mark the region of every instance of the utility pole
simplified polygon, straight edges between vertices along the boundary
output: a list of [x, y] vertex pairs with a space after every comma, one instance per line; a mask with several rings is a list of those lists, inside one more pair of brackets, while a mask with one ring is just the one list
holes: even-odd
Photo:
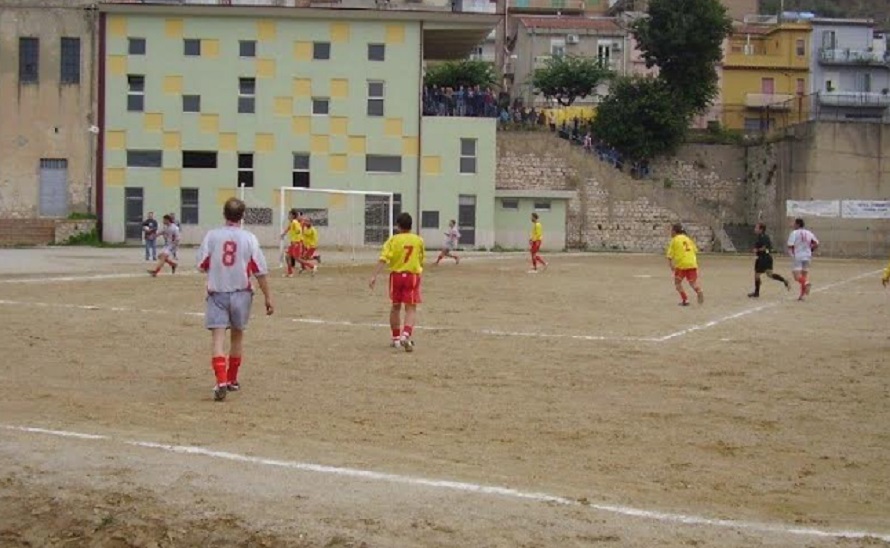
[[496, 12], [501, 18], [496, 29], [495, 44], [495, 75], [502, 92], [504, 89], [505, 79], [504, 75], [506, 54], [505, 50], [507, 26], [507, 0], [497, 0], [496, 7]]

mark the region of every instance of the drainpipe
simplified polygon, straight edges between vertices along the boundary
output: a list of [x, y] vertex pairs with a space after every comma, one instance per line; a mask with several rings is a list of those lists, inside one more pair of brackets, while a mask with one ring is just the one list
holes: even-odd
[[97, 160], [95, 169], [96, 173], [96, 205], [97, 223], [100, 240], [104, 241], [103, 229], [104, 221], [104, 147], [105, 137], [104, 133], [105, 125], [105, 81], [106, 59], [106, 14], [100, 12], [98, 29], [99, 37], [98, 64], [98, 111], [97, 118], [99, 130], [96, 155]]
[[[88, 122], [91, 128], [95, 124], [96, 94], [96, 58], [97, 60], [96, 41], [97, 10], [96, 6], [91, 6], [86, 9], [89, 18], [90, 48], [91, 57], [90, 62], [89, 91], [89, 111]], [[96, 195], [96, 191], [95, 187], [96, 181], [95, 163], [96, 145], [96, 136], [90, 132], [89, 137], [89, 182], [88, 213], [93, 215], [94, 209], [93, 202]]]
[[421, 198], [422, 176], [422, 163], [423, 139], [422, 135], [423, 123], [423, 87], [424, 83], [423, 78], [424, 44], [424, 22], [420, 21], [419, 67], [418, 106], [418, 120], [417, 124], [418, 146], [416, 153], [416, 197], [415, 230], [419, 235], [421, 231]]

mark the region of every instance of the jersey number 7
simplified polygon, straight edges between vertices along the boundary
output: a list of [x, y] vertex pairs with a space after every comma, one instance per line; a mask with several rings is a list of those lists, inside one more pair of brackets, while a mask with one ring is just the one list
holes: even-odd
[[406, 251], [404, 259], [403, 264], [407, 264], [412, 256], [414, 251], [414, 246], [404, 246], [405, 251]]

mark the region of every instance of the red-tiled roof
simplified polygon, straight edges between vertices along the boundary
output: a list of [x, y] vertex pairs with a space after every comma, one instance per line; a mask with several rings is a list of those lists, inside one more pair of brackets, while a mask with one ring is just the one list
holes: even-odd
[[610, 32], [618, 32], [621, 30], [614, 18], [593, 18], [578, 16], [540, 16], [536, 17], [521, 17], [519, 18], [522, 25], [529, 29], [536, 28], [574, 30], [586, 30]]

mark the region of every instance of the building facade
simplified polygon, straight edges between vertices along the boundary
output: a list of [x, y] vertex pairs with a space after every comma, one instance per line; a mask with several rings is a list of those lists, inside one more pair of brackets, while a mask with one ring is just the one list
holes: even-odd
[[725, 52], [723, 65], [722, 104], [722, 122], [725, 127], [754, 133], [763, 132], [798, 123], [807, 120], [810, 115], [808, 103], [805, 99], [809, 85], [810, 62], [812, 51], [810, 36], [812, 30], [810, 25], [805, 23], [784, 23], [773, 25], [744, 25], [734, 29]]
[[97, 122], [95, 113], [96, 91], [95, 42], [98, 14], [83, 1], [65, 2], [0, 2], [0, 98], [0, 207], [0, 218], [63, 218], [72, 213], [87, 213], [93, 210], [93, 180], [96, 137], [90, 130]]
[[875, 31], [873, 20], [864, 20], [813, 19], [811, 71], [812, 75], [810, 91], [818, 103], [819, 117], [824, 119], [881, 121], [888, 118], [888, 108], [890, 104], [890, 56], [887, 49], [887, 38], [883, 33]]
[[[423, 235], [437, 239], [450, 218], [459, 218], [469, 246], [494, 246], [495, 123], [492, 119], [426, 118], [420, 115], [423, 60], [463, 57], [491, 31], [498, 18], [489, 15], [358, 10], [243, 8], [204, 6], [159, 6], [105, 5], [103, 9], [102, 237], [108, 242], [139, 239], [141, 220], [148, 211], [177, 213], [187, 242], [197, 242], [206, 228], [220, 222], [220, 205], [243, 185], [251, 208], [269, 211], [254, 227], [266, 242], [277, 241], [280, 187], [391, 192], [396, 194], [397, 209], [412, 212]], [[324, 245], [325, 233], [346, 225], [369, 240], [368, 203], [346, 207], [340, 199], [306, 197], [295, 205], [302, 209], [325, 210], [326, 223], [319, 227]]]

